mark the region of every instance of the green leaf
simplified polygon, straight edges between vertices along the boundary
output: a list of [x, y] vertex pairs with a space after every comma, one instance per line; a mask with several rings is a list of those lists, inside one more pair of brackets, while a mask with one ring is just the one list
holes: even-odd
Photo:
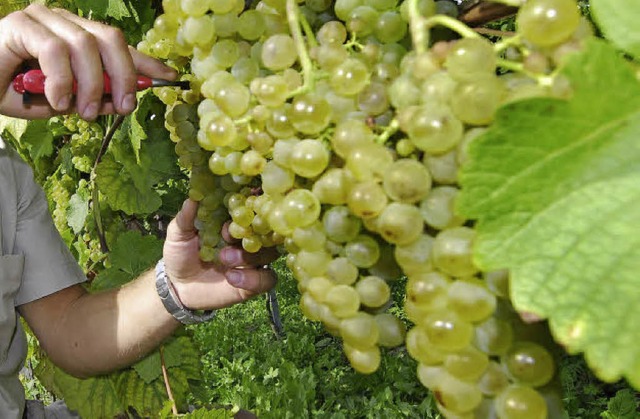
[[[163, 355], [166, 369], [179, 367], [186, 375], [190, 379], [200, 379], [200, 355], [193, 342], [188, 336], [181, 336], [173, 339], [163, 344]], [[161, 377], [162, 373], [160, 351], [155, 351], [134, 365], [133, 368], [145, 382], [149, 383]]]
[[640, 21], [640, 2], [636, 1], [628, 1], [623, 3], [609, 0], [591, 0], [590, 5], [590, 9], [595, 20], [607, 39], [611, 40], [617, 47], [639, 59], [640, 57], [640, 31], [638, 28], [638, 21]]
[[57, 388], [61, 390], [61, 395], [70, 409], [77, 411], [82, 418], [112, 418], [124, 412], [126, 407], [120, 399], [113, 381], [110, 376], [104, 376], [91, 378], [83, 380], [75, 378], [56, 368], [54, 380]]
[[563, 72], [572, 84], [573, 97], [569, 100], [536, 99], [512, 104], [500, 110], [493, 126], [470, 146], [470, 161], [461, 174], [462, 191], [458, 202], [460, 213], [471, 219], [477, 219], [476, 263], [484, 270], [507, 268], [511, 270], [511, 290], [513, 303], [520, 312], [528, 312], [549, 320], [554, 337], [572, 353], [583, 352], [590, 366], [602, 380], [613, 381], [625, 376], [636, 388], [640, 387], [640, 330], [636, 327], [640, 319], [640, 233], [640, 91], [640, 84], [626, 62], [609, 46], [601, 41], [591, 41], [584, 52], [573, 57]]
[[153, 190], [151, 181], [146, 175], [145, 169], [134, 165], [126, 165], [115, 160], [112, 154], [107, 153], [103, 158], [96, 168], [96, 182], [101, 193], [105, 195], [107, 201], [112, 208], [116, 210], [121, 210], [130, 215], [138, 213], [141, 214], [147, 214], [156, 211], [160, 206], [162, 202], [160, 196]]
[[23, 119], [14, 118], [0, 115], [0, 135], [4, 133], [5, 131], [12, 135], [16, 139], [20, 139], [20, 138], [26, 130], [27, 128], [28, 121]]
[[638, 419], [638, 402], [634, 393], [630, 389], [625, 389], [617, 392], [615, 396], [608, 401], [608, 410], [601, 415], [606, 418], [615, 419]]
[[33, 120], [28, 122], [27, 126], [21, 137], [18, 138], [22, 146], [28, 149], [31, 159], [35, 162], [44, 157], [50, 156], [53, 152], [53, 144], [54, 138], [49, 128], [48, 127], [47, 120]]
[[111, 265], [108, 269], [101, 271], [91, 284], [91, 290], [95, 292], [118, 287], [134, 279], [157, 262], [161, 258], [162, 252], [162, 241], [151, 235], [143, 236], [139, 233], [135, 231], [130, 231], [120, 234], [112, 248], [109, 256]]
[[74, 234], [79, 234], [83, 228], [87, 217], [89, 213], [89, 200], [87, 196], [84, 197], [77, 193], [71, 196], [66, 212], [68, 225], [73, 229]]

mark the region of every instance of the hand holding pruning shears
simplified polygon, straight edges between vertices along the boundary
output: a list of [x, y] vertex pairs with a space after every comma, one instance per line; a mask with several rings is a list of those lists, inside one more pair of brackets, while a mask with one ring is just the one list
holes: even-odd
[[[49, 117], [54, 114], [77, 111], [81, 117], [91, 120], [100, 114], [111, 113], [127, 114], [135, 109], [139, 75], [170, 80], [176, 78], [176, 72], [162, 63], [135, 50], [127, 45], [123, 34], [119, 30], [97, 22], [87, 20], [60, 9], [49, 9], [40, 5], [34, 4], [21, 11], [15, 12], [0, 20], [0, 77], [0, 114], [28, 119]], [[28, 105], [23, 104], [23, 96], [14, 87], [14, 78], [25, 67], [36, 63], [46, 80], [42, 79], [41, 84], [45, 100], [32, 99]], [[105, 83], [108, 79], [109, 85], [105, 92]]]

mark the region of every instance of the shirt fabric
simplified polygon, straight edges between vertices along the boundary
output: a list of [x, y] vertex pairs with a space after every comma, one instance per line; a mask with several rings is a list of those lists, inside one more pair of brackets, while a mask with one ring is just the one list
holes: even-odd
[[51, 219], [44, 193], [34, 180], [32, 171], [11, 148], [0, 139], [0, 419], [21, 419], [25, 403], [24, 390], [17, 376], [24, 363], [27, 352], [26, 337], [18, 319], [17, 306], [33, 301], [84, 281], [86, 277], [62, 240]]

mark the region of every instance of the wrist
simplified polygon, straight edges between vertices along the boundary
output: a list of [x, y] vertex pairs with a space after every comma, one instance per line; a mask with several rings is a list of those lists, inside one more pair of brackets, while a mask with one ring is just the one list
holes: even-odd
[[179, 294], [174, 285], [167, 274], [165, 269], [164, 260], [161, 259], [157, 264], [155, 269], [156, 275], [156, 290], [166, 310], [178, 321], [186, 325], [199, 323], [211, 320], [215, 315], [215, 310], [200, 311], [192, 310], [185, 306], [180, 299]]

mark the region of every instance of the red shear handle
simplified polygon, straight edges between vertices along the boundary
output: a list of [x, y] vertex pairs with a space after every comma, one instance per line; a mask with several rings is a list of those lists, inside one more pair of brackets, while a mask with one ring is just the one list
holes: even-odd
[[[30, 70], [25, 73], [19, 74], [13, 79], [13, 86], [15, 91], [21, 94], [27, 93], [38, 94], [44, 94], [45, 88], [46, 77], [41, 70]], [[153, 81], [151, 78], [144, 76], [138, 76], [137, 81], [137, 90], [143, 90], [147, 88], [152, 87]], [[103, 91], [106, 95], [111, 93], [111, 84], [110, 79], [107, 73], [103, 73]], [[77, 84], [74, 79], [73, 86], [73, 93], [77, 93]]]

